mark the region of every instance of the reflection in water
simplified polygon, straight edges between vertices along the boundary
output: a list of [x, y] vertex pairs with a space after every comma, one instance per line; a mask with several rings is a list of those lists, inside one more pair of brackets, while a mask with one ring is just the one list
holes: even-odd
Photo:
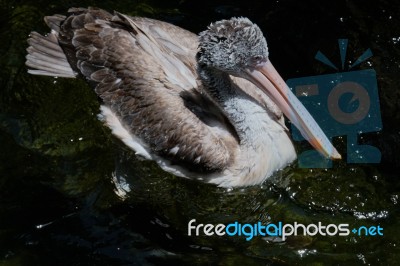
[[[32, 30], [46, 32], [42, 17], [54, 13], [63, 13], [70, 5], [62, 1], [55, 4], [28, 2], [22, 5], [10, 1], [1, 7], [3, 16], [1, 32], [4, 39], [0, 46], [2, 67], [1, 73], [0, 136], [2, 145], [0, 191], [0, 261], [17, 265], [56, 265], [93, 264], [97, 265], [186, 263], [203, 264], [209, 263], [226, 265], [267, 263], [284, 264], [303, 263], [340, 264], [362, 263], [371, 264], [395, 264], [399, 259], [399, 199], [400, 191], [397, 172], [400, 164], [397, 154], [400, 141], [398, 136], [399, 102], [398, 78], [400, 49], [394, 38], [400, 36], [399, 8], [394, 1], [369, 1], [361, 6], [349, 1], [335, 5], [314, 1], [312, 8], [294, 1], [274, 2], [266, 9], [264, 4], [233, 1], [229, 6], [219, 3], [206, 3], [140, 1], [137, 5], [122, 1], [118, 3], [103, 1], [100, 7], [119, 10], [129, 14], [140, 14], [168, 20], [197, 32], [203, 29], [211, 21], [237, 14], [249, 16], [261, 26], [269, 40], [272, 59], [286, 78], [328, 73], [328, 68], [312, 60], [317, 50], [333, 51], [329, 58], [335, 58], [336, 39], [345, 37], [351, 39], [348, 58], [355, 58], [368, 47], [375, 53], [371, 61], [377, 73], [383, 120], [383, 130], [380, 134], [363, 136], [363, 143], [379, 147], [383, 156], [381, 165], [350, 165], [340, 161], [330, 169], [299, 169], [296, 164], [281, 171], [263, 185], [245, 188], [225, 189], [176, 177], [162, 171], [154, 163], [140, 160], [135, 154], [113, 137], [97, 119], [98, 105], [95, 95], [83, 81], [34, 77], [25, 74], [24, 60], [27, 34]], [[352, 227], [380, 225], [384, 230], [384, 237], [366, 237], [351, 235], [347, 237], [302, 236], [290, 237], [283, 243], [279, 238], [258, 237], [246, 242], [245, 237], [187, 236], [187, 223], [194, 218], [198, 223], [227, 224], [236, 221], [243, 223], [274, 223], [281, 221], [288, 223], [348, 223]], [[123, 197], [115, 193], [116, 181], [127, 192]], [[336, 140], [345, 151], [345, 138]], [[304, 149], [303, 144], [298, 144], [298, 150]]]

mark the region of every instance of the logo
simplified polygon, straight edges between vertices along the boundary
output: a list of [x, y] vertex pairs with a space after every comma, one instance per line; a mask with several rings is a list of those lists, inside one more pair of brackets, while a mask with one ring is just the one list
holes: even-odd
[[[376, 73], [374, 69], [352, 70], [357, 66], [372, 56], [372, 51], [368, 49], [352, 64], [346, 68], [349, 71], [316, 76], [305, 77], [292, 79], [287, 80], [287, 84], [311, 114], [324, 132], [332, 142], [332, 137], [345, 136], [347, 140], [347, 163], [379, 163], [381, 159], [381, 154], [378, 148], [370, 145], [359, 144], [359, 138], [362, 133], [379, 132], [382, 128]], [[303, 168], [328, 168], [332, 167], [332, 162], [324, 157], [314, 150], [303, 151], [298, 157], [299, 166]], [[341, 59], [341, 70], [345, 71], [345, 63], [348, 39], [338, 39]], [[337, 71], [340, 70], [323, 54], [319, 50], [314, 58], [325, 64]], [[305, 140], [298, 130], [292, 124], [292, 131], [293, 139], [297, 141]]]
[[337, 235], [342, 236], [348, 236], [352, 233], [358, 236], [383, 236], [383, 229], [380, 225], [367, 227], [365, 226], [356, 227], [351, 230], [350, 231], [349, 224], [338, 224], [340, 225], [333, 224], [323, 225], [320, 221], [316, 224], [310, 224], [306, 225], [295, 222], [292, 224], [285, 224], [281, 222], [264, 224], [260, 221], [256, 223], [252, 224], [247, 223], [243, 224], [236, 221], [227, 225], [223, 224], [196, 224], [196, 219], [191, 219], [188, 223], [188, 237], [193, 235], [197, 236], [201, 235], [210, 236], [216, 235], [217, 236], [244, 236], [247, 242], [257, 236], [266, 237], [278, 237], [285, 241], [288, 236], [295, 236], [299, 235], [310, 236], [320, 235], [325, 236], [333, 236]]

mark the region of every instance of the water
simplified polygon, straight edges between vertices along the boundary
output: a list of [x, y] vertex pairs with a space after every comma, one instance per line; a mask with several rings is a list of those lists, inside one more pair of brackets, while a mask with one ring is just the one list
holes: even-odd
[[[339, 264], [396, 265], [400, 258], [399, 169], [399, 105], [400, 35], [399, 6], [396, 1], [364, 1], [360, 3], [349, 1], [310, 1], [306, 4], [295, 1], [204, 1], [193, 3], [189, 1], [105, 1], [99, 3], [91, 1], [48, 1], [9, 1], [0, 5], [2, 13], [0, 55], [1, 60], [0, 135], [1, 144], [0, 179], [0, 264], [5, 265], [130, 265], [193, 264], [246, 265]], [[209, 22], [233, 16], [247, 16], [261, 26], [267, 37], [272, 61], [285, 79], [331, 73], [331, 69], [313, 59], [319, 49], [336, 65], [341, 65], [336, 43], [339, 38], [349, 38], [348, 58], [354, 60], [370, 47], [374, 55], [366, 65], [361, 64], [360, 69], [373, 67], [377, 73], [383, 123], [383, 132], [365, 134], [361, 141], [378, 147], [382, 153], [382, 162], [378, 164], [348, 164], [338, 161], [331, 169], [301, 169], [295, 164], [276, 174], [273, 179], [260, 186], [228, 190], [175, 177], [160, 170], [154, 163], [139, 160], [97, 120], [99, 106], [96, 96], [83, 81], [30, 76], [23, 65], [29, 31], [48, 32], [41, 17], [64, 12], [68, 7], [89, 5], [166, 20], [196, 32], [203, 30]], [[192, 218], [199, 223], [226, 224], [236, 221], [243, 223], [314, 223], [333, 224], [348, 223], [351, 227], [380, 225], [383, 229], [384, 236], [306, 236], [290, 237], [284, 242], [277, 238], [255, 237], [247, 242], [244, 237], [187, 236], [187, 225]], [[124, 177], [129, 185], [130, 192], [117, 194], [113, 176]], [[346, 151], [345, 138], [334, 140], [340, 151]], [[296, 143], [298, 150], [304, 149], [304, 145]]]

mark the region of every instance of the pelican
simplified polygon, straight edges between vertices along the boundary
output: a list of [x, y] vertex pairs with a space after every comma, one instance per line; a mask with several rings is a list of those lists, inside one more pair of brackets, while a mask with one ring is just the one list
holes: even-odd
[[164, 170], [178, 176], [201, 180], [223, 187], [250, 186], [262, 183], [276, 171], [283, 168], [296, 159], [296, 153], [285, 124], [283, 114], [296, 126], [313, 147], [328, 158], [339, 159], [340, 155], [305, 108], [293, 94], [273, 66], [270, 60], [266, 41], [259, 27], [246, 18], [241, 17], [215, 22], [197, 36], [189, 31], [165, 22], [141, 17], [132, 17], [116, 12], [112, 14], [97, 8], [69, 8], [67, 16], [57, 15], [45, 17], [45, 21], [52, 31], [44, 37], [35, 31], [30, 34], [26, 64], [29, 74], [71, 78], [83, 78], [89, 83], [101, 100], [100, 117], [113, 133], [140, 156], [156, 162]]

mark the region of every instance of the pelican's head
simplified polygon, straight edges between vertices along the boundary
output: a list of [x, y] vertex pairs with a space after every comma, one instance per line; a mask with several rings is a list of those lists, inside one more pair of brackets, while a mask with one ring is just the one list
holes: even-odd
[[270, 62], [267, 44], [262, 32], [259, 27], [246, 18], [233, 18], [229, 20], [221, 20], [210, 25], [207, 30], [200, 33], [199, 38], [199, 50], [197, 55], [197, 59], [200, 66], [205, 66], [212, 69], [227, 73], [231, 75], [247, 79], [253, 83], [269, 97], [275, 102], [275, 103], [295, 126], [299, 129], [305, 139], [307, 139], [314, 148], [327, 157], [335, 159], [340, 159], [341, 157], [318, 125], [309, 113], [289, 88]]
[[250, 69], [254, 69], [261, 64], [268, 60], [268, 52], [267, 43], [259, 27], [246, 18], [231, 18], [233, 19], [219, 21], [210, 25], [207, 30], [200, 33], [200, 43], [199, 47], [198, 60], [200, 64], [204, 64], [208, 66], [236, 76], [243, 76], [243, 70]]

